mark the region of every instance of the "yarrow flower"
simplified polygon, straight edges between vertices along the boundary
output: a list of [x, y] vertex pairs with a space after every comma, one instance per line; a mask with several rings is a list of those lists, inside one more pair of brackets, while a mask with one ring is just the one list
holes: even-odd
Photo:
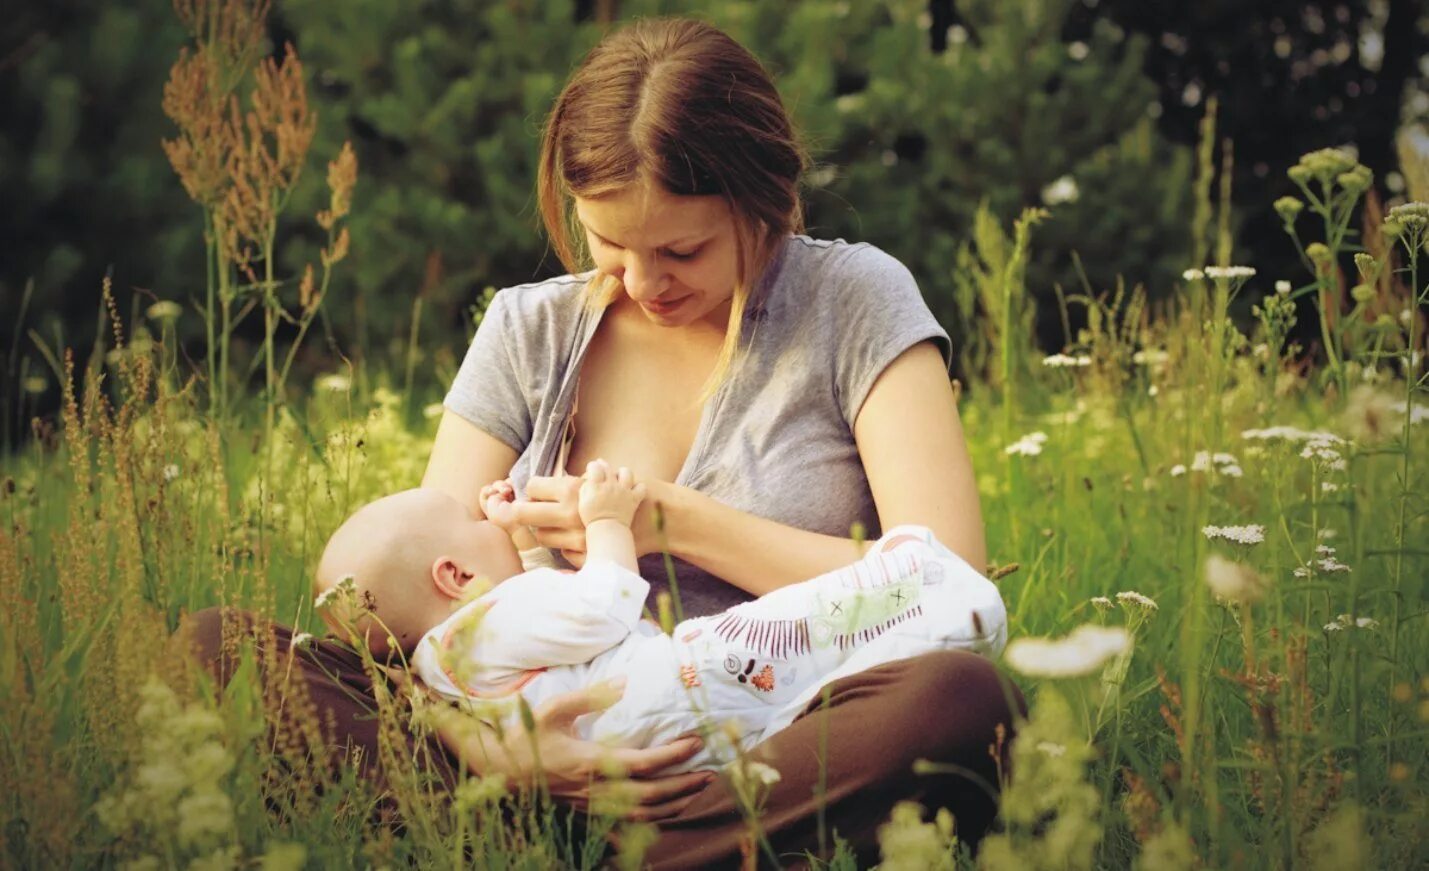
[[1185, 281], [1198, 281], [1205, 278], [1205, 274], [1201, 269], [1191, 268], [1183, 271], [1182, 276]]
[[1260, 600], [1264, 596], [1266, 589], [1265, 581], [1259, 574], [1249, 567], [1212, 553], [1207, 558], [1205, 565], [1205, 579], [1213, 594], [1225, 601], [1247, 604]]
[[1055, 206], [1076, 201], [1079, 197], [1079, 189], [1075, 179], [1069, 175], [1065, 175], [1043, 188], [1041, 194], [1044, 203], [1049, 206]]
[[1206, 525], [1202, 531], [1208, 540], [1221, 539], [1244, 545], [1253, 545], [1263, 543], [1265, 539], [1265, 529], [1264, 525], [1252, 524], [1254, 525], [1230, 526]]
[[1063, 638], [1057, 639], [1031, 637], [1014, 639], [1006, 649], [1005, 659], [1010, 666], [1027, 676], [1055, 678], [1083, 676], [1095, 672], [1113, 658], [1122, 654], [1130, 648], [1131, 634], [1124, 628], [1083, 624]]
[[1277, 294], [1284, 295], [1288, 295], [1292, 290], [1292, 285], [1290, 281], [1286, 280], [1279, 280], [1275, 282], [1275, 290]]
[[1343, 440], [1337, 437], [1335, 441], [1317, 438], [1308, 441], [1305, 445], [1300, 454], [1302, 458], [1314, 460], [1322, 464], [1327, 470], [1340, 471], [1347, 469], [1347, 463], [1335, 445], [1343, 444]]
[[1344, 439], [1337, 435], [1326, 431], [1308, 431], [1289, 426], [1274, 426], [1269, 428], [1244, 430], [1241, 434], [1242, 439], [1263, 441], [1278, 440], [1296, 442], [1311, 441], [1324, 442], [1330, 444], [1343, 443]]
[[1231, 280], [1238, 279], [1246, 280], [1254, 276], [1256, 272], [1255, 268], [1242, 266], [1229, 266], [1225, 267], [1215, 266], [1207, 266], [1204, 271], [1206, 277], [1214, 279], [1227, 279]]
[[1071, 356], [1059, 353], [1044, 357], [1042, 364], [1047, 367], [1058, 368], [1076, 368], [1089, 366], [1092, 362], [1090, 356], [1086, 355]]
[[1145, 365], [1152, 366], [1164, 364], [1169, 361], [1169, 352], [1164, 349], [1157, 349], [1156, 348], [1139, 350], [1133, 353], [1132, 358], [1132, 362], [1139, 365]]
[[351, 389], [352, 383], [349, 376], [342, 374], [330, 374], [318, 378], [316, 382], [316, 387], [321, 390], [338, 393], [348, 392]]
[[1354, 629], [1375, 630], [1379, 628], [1379, 622], [1373, 618], [1365, 617], [1356, 618], [1349, 614], [1343, 612], [1333, 621], [1323, 627], [1325, 632], [1336, 632], [1348, 629]]
[[[1419, 404], [1416, 403], [1410, 412], [1410, 424], [1416, 425], [1429, 419], [1429, 405]], [[1399, 414], [1405, 414], [1409, 407], [1407, 402], [1401, 400], [1391, 405], [1390, 409]]]
[[1048, 437], [1045, 433], [1038, 431], [1024, 436], [1016, 442], [1006, 447], [1003, 452], [1008, 455], [1020, 454], [1026, 456], [1034, 456], [1040, 454]]
[[1099, 611], [1104, 613], [1112, 607], [1113, 603], [1111, 599], [1105, 596], [1097, 596], [1090, 599], [1089, 603], [1095, 607]]
[[304, 632], [300, 632], [292, 636], [290, 643], [290, 648], [294, 650], [306, 650], [310, 648], [315, 640], [315, 637], [310, 633]]
[[355, 577], [351, 575], [345, 575], [332, 587], [324, 591], [316, 597], [314, 604], [315, 608], [320, 609], [329, 607], [342, 598], [355, 594]]
[[1123, 591], [1116, 594], [1116, 600], [1124, 606], [1139, 608], [1144, 611], [1155, 611], [1159, 610], [1157, 603], [1153, 599], [1135, 591]]

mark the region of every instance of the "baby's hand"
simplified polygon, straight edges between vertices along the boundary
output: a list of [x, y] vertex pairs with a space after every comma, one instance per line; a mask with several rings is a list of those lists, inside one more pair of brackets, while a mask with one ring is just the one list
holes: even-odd
[[518, 525], [512, 506], [515, 500], [514, 486], [509, 479], [502, 479], [487, 485], [479, 491], [479, 502], [487, 518], [509, 534], [513, 534], [514, 530]]
[[583, 523], [588, 526], [599, 520], [613, 519], [628, 527], [631, 523], [635, 513], [647, 493], [644, 484], [636, 484], [630, 469], [623, 467], [613, 471], [603, 459], [589, 462], [579, 493], [578, 510]]

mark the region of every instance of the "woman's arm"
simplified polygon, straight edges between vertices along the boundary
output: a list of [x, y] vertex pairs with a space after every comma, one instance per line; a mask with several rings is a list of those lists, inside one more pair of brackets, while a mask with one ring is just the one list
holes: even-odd
[[[853, 431], [882, 526], [886, 529], [907, 522], [929, 527], [947, 546], [977, 568], [987, 564], [984, 532], [972, 466], [942, 356], [931, 342], [923, 342], [903, 353], [879, 375], [858, 413]], [[649, 495], [633, 525], [641, 554], [660, 551], [662, 539], [653, 532], [653, 502], [661, 503], [669, 552], [755, 595], [827, 572], [863, 555], [851, 539], [814, 533], [733, 509], [686, 487], [647, 481]], [[523, 503], [523, 521], [539, 527], [538, 538], [549, 547], [579, 551], [583, 546], [578, 517], [571, 523], [573, 481], [534, 478], [527, 492], [533, 498], [555, 501]]]
[[448, 409], [443, 413], [421, 486], [440, 490], [463, 504], [478, 518], [485, 517], [479, 498], [481, 487], [507, 477], [518, 456], [514, 449]]

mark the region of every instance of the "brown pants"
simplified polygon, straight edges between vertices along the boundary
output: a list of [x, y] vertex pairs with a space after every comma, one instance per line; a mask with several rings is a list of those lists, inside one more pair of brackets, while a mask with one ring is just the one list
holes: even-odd
[[[1010, 740], [1014, 723], [1009, 701], [1022, 716], [1026, 709], [1020, 692], [1002, 679], [989, 661], [971, 653], [944, 651], [882, 665], [832, 683], [826, 709], [818, 699], [788, 727], [754, 749], [753, 757], [776, 768], [782, 777], [769, 794], [760, 822], [780, 861], [795, 865], [805, 851], [819, 853], [817, 786], [820, 777], [819, 746], [826, 745], [824, 820], [827, 833], [836, 832], [853, 846], [862, 867], [878, 860], [877, 830], [899, 800], [914, 800], [931, 810], [946, 807], [954, 814], [960, 839], [974, 845], [992, 824], [997, 806], [988, 790], [997, 786], [997, 770], [991, 751], [999, 723]], [[365, 777], [382, 779], [377, 761], [378, 725], [371, 683], [357, 656], [345, 647], [319, 641], [291, 661], [302, 674], [320, 716], [335, 723], [337, 735], [359, 749]], [[736, 801], [721, 781], [710, 783], [678, 817], [660, 823], [660, 838], [646, 857], [654, 868], [737, 867], [746, 826]], [[223, 611], [208, 609], [188, 616], [185, 627], [198, 660], [223, 684], [233, 668], [222, 648]], [[922, 758], [950, 766], [971, 774], [913, 774], [913, 762]], [[438, 759], [449, 782], [456, 764], [433, 737], [426, 758]], [[277, 644], [286, 649], [292, 634], [289, 628], [274, 626]], [[254, 626], [253, 616], [229, 611], [229, 618]]]

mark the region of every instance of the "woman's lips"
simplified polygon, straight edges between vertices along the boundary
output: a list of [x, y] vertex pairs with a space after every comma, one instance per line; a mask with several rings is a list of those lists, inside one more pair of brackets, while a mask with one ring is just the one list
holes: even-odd
[[658, 314], [667, 314], [673, 311], [681, 305], [690, 297], [686, 295], [670, 301], [656, 300], [652, 300], [642, 304], [649, 310]]

